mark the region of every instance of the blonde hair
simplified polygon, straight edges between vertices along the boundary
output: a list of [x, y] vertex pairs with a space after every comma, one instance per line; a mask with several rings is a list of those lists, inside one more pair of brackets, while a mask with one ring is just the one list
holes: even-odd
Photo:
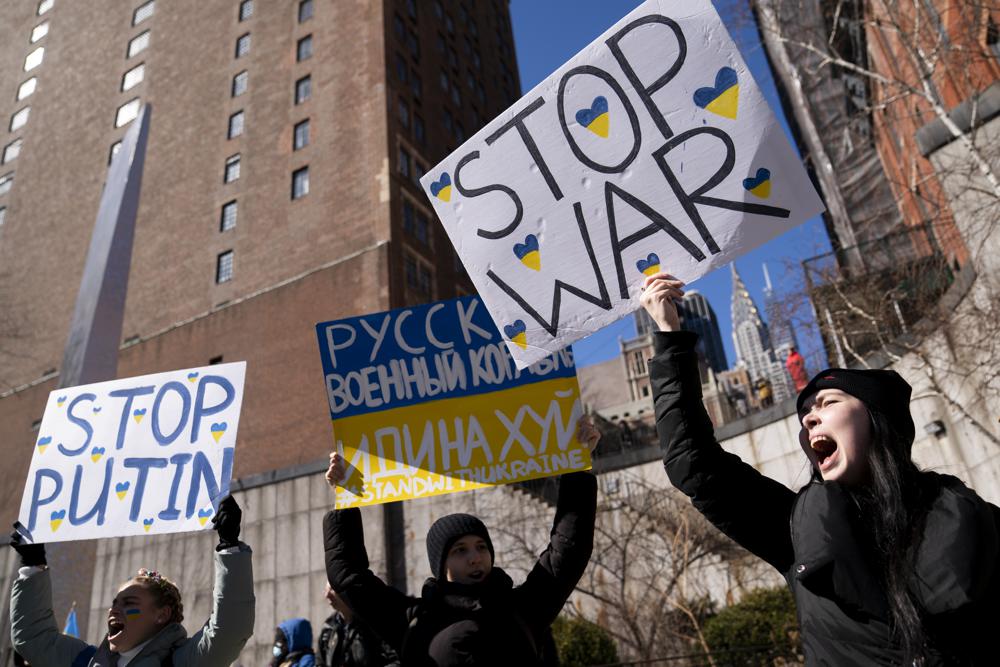
[[132, 581], [140, 585], [153, 595], [155, 603], [158, 607], [171, 607], [171, 614], [168, 623], [179, 623], [183, 621], [183, 606], [180, 592], [176, 584], [158, 573], [141, 567]]

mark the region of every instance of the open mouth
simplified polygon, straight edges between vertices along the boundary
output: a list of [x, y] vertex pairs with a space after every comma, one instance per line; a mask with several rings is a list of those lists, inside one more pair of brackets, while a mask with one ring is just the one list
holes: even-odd
[[108, 624], [108, 640], [112, 642], [120, 638], [124, 631], [125, 627], [123, 622], [113, 619], [109, 619]]
[[827, 470], [836, 462], [838, 448], [836, 442], [827, 436], [818, 435], [813, 437], [810, 441], [810, 446], [816, 455], [818, 467], [823, 471]]
[[478, 581], [484, 578], [485, 574], [482, 570], [475, 570], [468, 575], [472, 580]]

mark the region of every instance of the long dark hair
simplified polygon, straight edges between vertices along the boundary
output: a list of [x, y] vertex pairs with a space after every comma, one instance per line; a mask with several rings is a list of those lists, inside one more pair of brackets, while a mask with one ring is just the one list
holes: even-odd
[[881, 576], [889, 607], [891, 632], [903, 647], [904, 665], [923, 664], [926, 639], [921, 611], [908, 586], [914, 567], [915, 553], [921, 542], [927, 515], [933, 496], [924, 475], [911, 459], [912, 435], [902, 433], [885, 414], [868, 405], [872, 431], [866, 456], [869, 469], [869, 482], [849, 490], [861, 509], [877, 570]]

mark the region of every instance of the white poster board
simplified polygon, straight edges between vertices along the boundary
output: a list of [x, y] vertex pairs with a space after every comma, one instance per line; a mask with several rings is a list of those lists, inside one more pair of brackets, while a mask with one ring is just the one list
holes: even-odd
[[208, 527], [219, 501], [229, 492], [244, 383], [245, 361], [162, 373], [52, 391], [39, 430], [18, 517], [23, 534], [31, 541], [39, 543], [200, 530]]
[[420, 181], [520, 369], [635, 310], [644, 278], [663, 269], [688, 283], [819, 213], [824, 208], [812, 184], [714, 8], [708, 0], [649, 0], [632, 12], [426, 174]]

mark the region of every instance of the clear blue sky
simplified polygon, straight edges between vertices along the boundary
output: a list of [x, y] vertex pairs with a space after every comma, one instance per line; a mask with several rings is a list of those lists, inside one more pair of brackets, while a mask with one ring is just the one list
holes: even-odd
[[[528, 91], [642, 2], [636, 0], [512, 0], [510, 4], [522, 89]], [[800, 260], [830, 251], [829, 241], [821, 221], [816, 218], [737, 259], [736, 265], [752, 296], [762, 308], [764, 280], [762, 265], [766, 262], [777, 293], [801, 290]], [[773, 78], [749, 10], [737, 0], [714, 2], [764, 95], [783, 125], [785, 121], [774, 85]], [[730, 314], [731, 278], [728, 268], [707, 275], [690, 285], [706, 296], [718, 316], [723, 339], [730, 365], [735, 363]], [[618, 337], [628, 338], [636, 335], [632, 319], [626, 318], [575, 344], [574, 349], [578, 366], [587, 366], [619, 355]], [[800, 344], [808, 361], [814, 362], [811, 352], [823, 355], [818, 335], [812, 325], [806, 330], [798, 329]], [[809, 311], [800, 314], [812, 321]]]

